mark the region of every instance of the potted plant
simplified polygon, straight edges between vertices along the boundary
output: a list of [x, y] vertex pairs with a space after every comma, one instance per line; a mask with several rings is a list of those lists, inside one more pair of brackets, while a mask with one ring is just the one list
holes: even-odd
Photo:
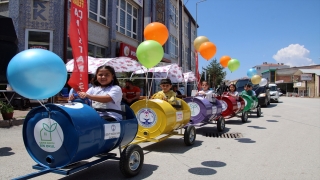
[[2, 116], [4, 120], [9, 120], [13, 118], [14, 108], [11, 104], [4, 103], [3, 101], [0, 101], [0, 109]]

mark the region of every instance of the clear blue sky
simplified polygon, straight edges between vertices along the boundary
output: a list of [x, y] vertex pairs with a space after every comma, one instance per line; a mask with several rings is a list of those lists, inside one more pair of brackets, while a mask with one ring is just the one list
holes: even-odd
[[[219, 61], [221, 56], [227, 55], [240, 61], [240, 68], [232, 73], [226, 67], [227, 76], [225, 78], [231, 80], [246, 76], [247, 70], [264, 62], [275, 63], [283, 63], [292, 66], [299, 66], [315, 64], [320, 64], [320, 0], [207, 0], [198, 4], [197, 20], [199, 25], [198, 32], [198, 36], [206, 36], [217, 48], [217, 52], [214, 57]], [[184, 3], [191, 14], [196, 20], [196, 3], [201, 0], [184, 0]], [[208, 65], [210, 61], [206, 61], [199, 53], [199, 70]]]

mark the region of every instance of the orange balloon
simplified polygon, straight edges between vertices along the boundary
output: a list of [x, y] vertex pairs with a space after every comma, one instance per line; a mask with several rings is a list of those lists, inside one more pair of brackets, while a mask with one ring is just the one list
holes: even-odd
[[201, 55], [204, 59], [209, 60], [216, 54], [216, 46], [211, 42], [206, 42], [202, 43], [199, 49], [199, 51]]
[[169, 36], [169, 32], [167, 28], [164, 24], [158, 22], [154, 22], [147, 25], [144, 30], [144, 36], [146, 40], [152, 40], [156, 41], [162, 45], [164, 45], [167, 40]]
[[231, 57], [229, 56], [222, 56], [220, 59], [220, 63], [222, 66], [223, 67], [228, 67], [228, 63], [231, 59]]

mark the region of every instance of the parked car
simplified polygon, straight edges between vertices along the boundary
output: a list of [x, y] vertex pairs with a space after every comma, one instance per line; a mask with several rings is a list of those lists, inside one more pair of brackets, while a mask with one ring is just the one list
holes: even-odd
[[279, 102], [279, 98], [280, 94], [276, 84], [269, 84], [270, 91], [270, 95], [271, 99], [273, 102], [277, 102], [277, 103]]
[[244, 89], [244, 86], [247, 84], [251, 84], [255, 92], [258, 99], [258, 103], [260, 106], [267, 107], [269, 104], [270, 106], [270, 93], [268, 85], [265, 86], [253, 85], [250, 79], [239, 79], [236, 83], [237, 90], [240, 94]]

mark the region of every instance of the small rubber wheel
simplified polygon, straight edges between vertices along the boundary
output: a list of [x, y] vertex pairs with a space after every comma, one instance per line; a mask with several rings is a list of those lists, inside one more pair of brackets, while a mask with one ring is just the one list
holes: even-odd
[[185, 129], [184, 134], [184, 141], [187, 146], [189, 146], [193, 145], [196, 138], [196, 130], [194, 126], [190, 125]]
[[128, 177], [132, 177], [137, 175], [140, 171], [143, 165], [144, 160], [144, 156], [142, 148], [138, 145], [134, 144], [128, 146], [122, 151], [119, 164], [120, 170], [124, 176]]
[[261, 109], [259, 105], [257, 108], [257, 117], [261, 117]]
[[246, 123], [248, 120], [248, 112], [246, 111], [244, 112], [242, 112], [242, 114], [241, 118], [242, 122]]
[[224, 131], [225, 127], [225, 119], [222, 117], [220, 117], [217, 122], [217, 128], [219, 132], [220, 132]]

